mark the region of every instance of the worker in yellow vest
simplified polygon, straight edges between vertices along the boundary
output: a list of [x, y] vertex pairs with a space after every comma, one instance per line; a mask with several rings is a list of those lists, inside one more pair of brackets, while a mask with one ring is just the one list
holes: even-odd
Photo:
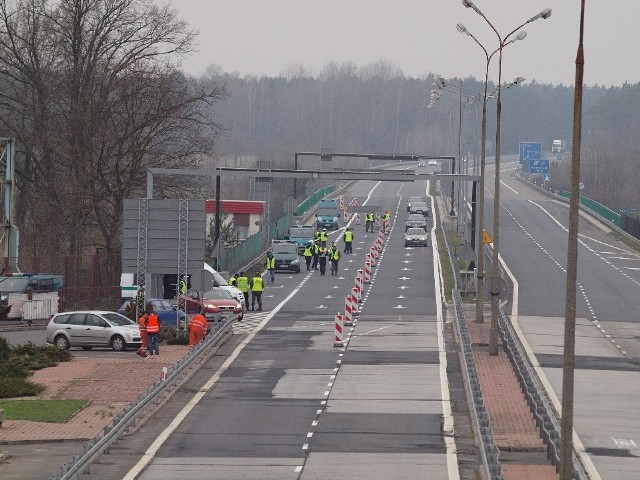
[[334, 242], [329, 250], [328, 254], [331, 264], [331, 275], [337, 275], [338, 269], [338, 263], [341, 257], [341, 253], [337, 246]]
[[367, 232], [371, 231], [373, 234], [374, 228], [374, 222], [375, 218], [373, 212], [367, 212], [365, 215], [365, 231]]
[[263, 280], [260, 272], [256, 271], [250, 282], [252, 295], [251, 310], [253, 311], [255, 307], [255, 303], [258, 302], [258, 311], [262, 311], [262, 299], [261, 297], [263, 289]]
[[267, 255], [265, 262], [265, 267], [267, 270], [270, 276], [270, 283], [273, 284], [274, 282], [274, 274], [276, 266], [276, 261], [274, 257], [273, 256], [272, 252], [268, 252]]
[[242, 292], [244, 296], [245, 308], [247, 311], [249, 308], [249, 279], [242, 270], [237, 279], [237, 288]]
[[351, 254], [352, 252], [352, 244], [354, 237], [353, 231], [352, 231], [350, 227], [347, 227], [343, 235], [343, 240], [345, 245], [344, 249], [344, 253], [347, 254]]
[[311, 262], [314, 256], [314, 248], [315, 244], [311, 239], [306, 246], [305, 244], [303, 255], [305, 259], [307, 271], [310, 271], [311, 267]]

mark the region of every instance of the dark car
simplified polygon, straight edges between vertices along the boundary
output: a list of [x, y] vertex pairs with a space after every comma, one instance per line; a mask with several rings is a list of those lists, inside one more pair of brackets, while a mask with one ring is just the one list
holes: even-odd
[[275, 260], [275, 271], [283, 270], [290, 271], [297, 273], [300, 273], [300, 262], [299, 260], [297, 244], [294, 242], [286, 240], [274, 240], [271, 246], [271, 251]]
[[[185, 312], [181, 310], [177, 310], [177, 307], [168, 300], [153, 298], [151, 299], [147, 299], [147, 303], [151, 303], [161, 325], [164, 326], [176, 326], [177, 316], [183, 323], [186, 317]], [[119, 314], [126, 315], [127, 308], [128, 304], [131, 308], [135, 308], [135, 299], [127, 299], [118, 310]]]
[[421, 228], [426, 231], [427, 225], [426, 221], [423, 215], [419, 214], [410, 214], [405, 221], [405, 231], [407, 231], [411, 228]]

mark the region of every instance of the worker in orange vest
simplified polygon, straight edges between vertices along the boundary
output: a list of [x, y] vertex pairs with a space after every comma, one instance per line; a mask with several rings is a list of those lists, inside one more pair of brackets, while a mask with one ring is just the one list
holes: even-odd
[[148, 317], [148, 313], [145, 312], [140, 318], [139, 316], [138, 323], [142, 344], [136, 352], [139, 356], [143, 357], [147, 357], [148, 344], [147, 325]]
[[208, 323], [205, 317], [202, 313], [197, 313], [190, 319], [188, 327], [189, 327], [189, 346], [192, 347], [203, 340], [205, 336], [208, 329]]
[[160, 328], [159, 321], [157, 315], [153, 312], [153, 307], [149, 306], [147, 309], [147, 317], [146, 332], [148, 337], [148, 341], [149, 355], [159, 355], [159, 340], [158, 336]]

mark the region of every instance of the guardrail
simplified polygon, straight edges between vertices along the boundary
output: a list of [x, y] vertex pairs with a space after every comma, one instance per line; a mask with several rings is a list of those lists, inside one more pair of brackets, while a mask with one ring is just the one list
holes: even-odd
[[82, 474], [89, 473], [90, 466], [97, 461], [102, 454], [107, 453], [111, 445], [122, 438], [126, 429], [139, 418], [143, 416], [147, 406], [158, 399], [163, 400], [168, 393], [169, 389], [178, 385], [193, 362], [198, 359], [212, 346], [216, 345], [231, 328], [237, 318], [233, 317], [220, 326], [205, 341], [198, 344], [173, 366], [169, 368], [167, 380], [158, 379], [143, 393], [135, 400], [121, 410], [103, 430], [102, 433], [85, 444], [82, 452], [72, 455], [70, 461], [61, 466], [57, 472], [48, 478], [51, 480], [61, 480], [80, 479]]

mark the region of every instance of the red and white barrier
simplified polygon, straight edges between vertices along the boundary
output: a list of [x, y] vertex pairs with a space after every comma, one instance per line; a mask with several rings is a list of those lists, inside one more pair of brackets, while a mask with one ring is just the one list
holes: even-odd
[[364, 274], [364, 278], [363, 279], [365, 284], [370, 284], [371, 282], [372, 271], [371, 262], [369, 254], [367, 254], [367, 259], [365, 262]]
[[369, 254], [371, 262], [372, 267], [376, 267], [377, 265], [377, 251], [373, 246], [371, 247], [370, 248], [370, 252]]
[[362, 269], [358, 269], [357, 271], [357, 275], [355, 279], [356, 286], [358, 287], [359, 291], [359, 299], [360, 301], [361, 297], [363, 291], [364, 285], [364, 280], [363, 282], [364, 276], [364, 270]]
[[339, 206], [341, 210], [344, 210], [344, 197], [340, 197], [339, 200]]
[[167, 367], [163, 367], [162, 370], [162, 380], [165, 381], [168, 379], [168, 369]]
[[361, 214], [357, 213], [355, 215], [355, 221], [356, 225], [360, 225], [361, 223], [360, 219], [360, 215]]
[[343, 339], [343, 314], [335, 314], [335, 332], [334, 347], [340, 347], [344, 346]]
[[344, 223], [347, 223], [349, 219], [349, 215], [347, 209], [344, 209], [343, 212], [343, 219]]
[[359, 299], [355, 287], [354, 287], [351, 292], [349, 296], [351, 301], [352, 308], [351, 309], [352, 316], [354, 317], [359, 315], [358, 306]]
[[344, 322], [344, 326], [353, 326], [353, 322], [354, 304], [352, 300], [351, 295], [347, 295], [345, 298], [345, 309]]

